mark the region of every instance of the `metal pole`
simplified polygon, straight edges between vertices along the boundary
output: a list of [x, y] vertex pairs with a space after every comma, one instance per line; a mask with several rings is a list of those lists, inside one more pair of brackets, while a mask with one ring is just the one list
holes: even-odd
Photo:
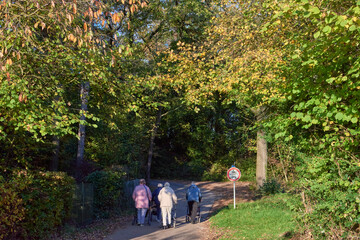
[[235, 203], [235, 198], [236, 200], [235, 195], [235, 181], [233, 181], [233, 187], [234, 201], [234, 210], [236, 208]]

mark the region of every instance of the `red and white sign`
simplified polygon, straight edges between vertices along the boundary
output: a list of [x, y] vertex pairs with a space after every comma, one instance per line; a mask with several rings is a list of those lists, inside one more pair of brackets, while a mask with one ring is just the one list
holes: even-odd
[[227, 178], [231, 181], [238, 181], [240, 179], [241, 175], [241, 173], [239, 169], [235, 167], [230, 167], [232, 168], [228, 169], [227, 174]]

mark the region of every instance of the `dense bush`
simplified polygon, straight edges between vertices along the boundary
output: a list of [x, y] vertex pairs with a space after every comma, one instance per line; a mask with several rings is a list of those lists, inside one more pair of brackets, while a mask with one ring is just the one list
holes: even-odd
[[360, 189], [360, 167], [358, 163], [353, 162], [343, 159], [336, 159], [321, 157], [322, 158], [315, 157], [305, 159], [306, 163], [299, 170], [303, 177], [301, 184], [304, 190], [303, 199], [306, 209], [307, 214], [301, 218], [307, 228], [312, 229], [312, 234], [320, 238], [352, 239], [352, 237], [360, 235], [360, 197], [359, 193]]
[[92, 183], [94, 187], [94, 214], [96, 218], [106, 218], [117, 211], [120, 210], [122, 199], [124, 196], [123, 192], [124, 186], [124, 177], [125, 173], [117, 171], [107, 171], [96, 171], [91, 174], [86, 178], [86, 182]]
[[24, 219], [25, 211], [22, 200], [19, 196], [14, 186], [5, 182], [0, 177], [0, 239], [10, 238], [14, 238], [20, 234], [21, 229], [18, 223]]
[[[39, 172], [21, 171], [15, 173], [7, 183], [3, 183], [1, 192], [2, 196], [1, 203], [1, 215], [2, 226], [5, 222], [8, 234], [1, 237], [11, 239], [40, 239], [47, 236], [51, 232], [61, 225], [65, 219], [69, 216], [72, 204], [72, 200], [74, 184], [74, 180], [64, 173], [54, 172]], [[9, 213], [8, 207], [13, 207]]]
[[210, 169], [209, 171], [204, 171], [203, 178], [203, 180], [216, 181], [223, 181], [226, 179], [226, 175], [227, 169], [230, 167], [224, 166], [220, 165], [222, 164], [214, 163]]
[[281, 188], [281, 184], [279, 183], [274, 179], [270, 179], [270, 180], [265, 181], [262, 186], [258, 189], [259, 194], [263, 196], [272, 195], [283, 192], [283, 189]]

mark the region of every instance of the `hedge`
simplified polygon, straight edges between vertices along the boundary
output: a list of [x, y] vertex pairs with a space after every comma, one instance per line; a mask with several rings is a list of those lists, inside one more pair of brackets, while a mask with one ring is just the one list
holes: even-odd
[[74, 188], [74, 179], [61, 172], [24, 171], [16, 171], [7, 182], [2, 178], [0, 182], [0, 193], [2, 197], [0, 200], [0, 226], [0, 239], [39, 239], [44, 238], [63, 224], [64, 220], [69, 217], [72, 205], [72, 200]]

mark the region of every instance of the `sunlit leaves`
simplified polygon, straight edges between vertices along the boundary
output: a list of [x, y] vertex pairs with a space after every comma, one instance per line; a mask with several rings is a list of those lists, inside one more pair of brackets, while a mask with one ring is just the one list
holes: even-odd
[[[107, 71], [109, 64], [114, 68], [117, 59], [123, 56], [121, 52], [112, 53], [102, 52], [99, 46], [104, 46], [105, 40], [94, 33], [93, 23], [105, 21], [119, 22], [124, 20], [123, 12], [109, 12], [106, 3], [102, 1], [58, 1], [32, 0], [30, 1], [2, 1], [0, 11], [0, 89], [2, 118], [6, 120], [7, 130], [24, 131], [30, 132], [36, 138], [47, 135], [62, 135], [73, 133], [74, 127], [79, 121], [79, 114], [76, 108], [77, 100], [71, 99], [73, 106], [67, 104], [73, 91], [78, 92], [78, 87], [81, 81], [90, 81], [94, 90], [99, 83], [104, 90], [108, 87], [105, 83], [111, 73]], [[142, 1], [133, 1], [129, 4], [126, 0], [126, 8], [135, 4], [140, 6]], [[87, 115], [90, 121], [97, 118]], [[5, 136], [3, 131], [0, 137]]]
[[[175, 72], [171, 79], [171, 83], [176, 83], [185, 89], [188, 100], [198, 103], [211, 96], [213, 92], [217, 91], [230, 97], [229, 101], [235, 101], [241, 104], [253, 106], [267, 104], [282, 98], [281, 94], [278, 90], [283, 83], [284, 79], [276, 76], [278, 65], [281, 61], [281, 53], [276, 45], [278, 40], [273, 39], [262, 31], [268, 24], [265, 16], [269, 14], [269, 10], [262, 8], [262, 4], [256, 3], [252, 4], [246, 1], [240, 1], [233, 4], [223, 5], [224, 10], [217, 13], [219, 16], [212, 19], [212, 25], [207, 30], [208, 40], [199, 48], [195, 46], [183, 44], [179, 45], [179, 53], [169, 53], [169, 61], [176, 62], [176, 67], [171, 70]], [[250, 7], [239, 10], [241, 3]]]

